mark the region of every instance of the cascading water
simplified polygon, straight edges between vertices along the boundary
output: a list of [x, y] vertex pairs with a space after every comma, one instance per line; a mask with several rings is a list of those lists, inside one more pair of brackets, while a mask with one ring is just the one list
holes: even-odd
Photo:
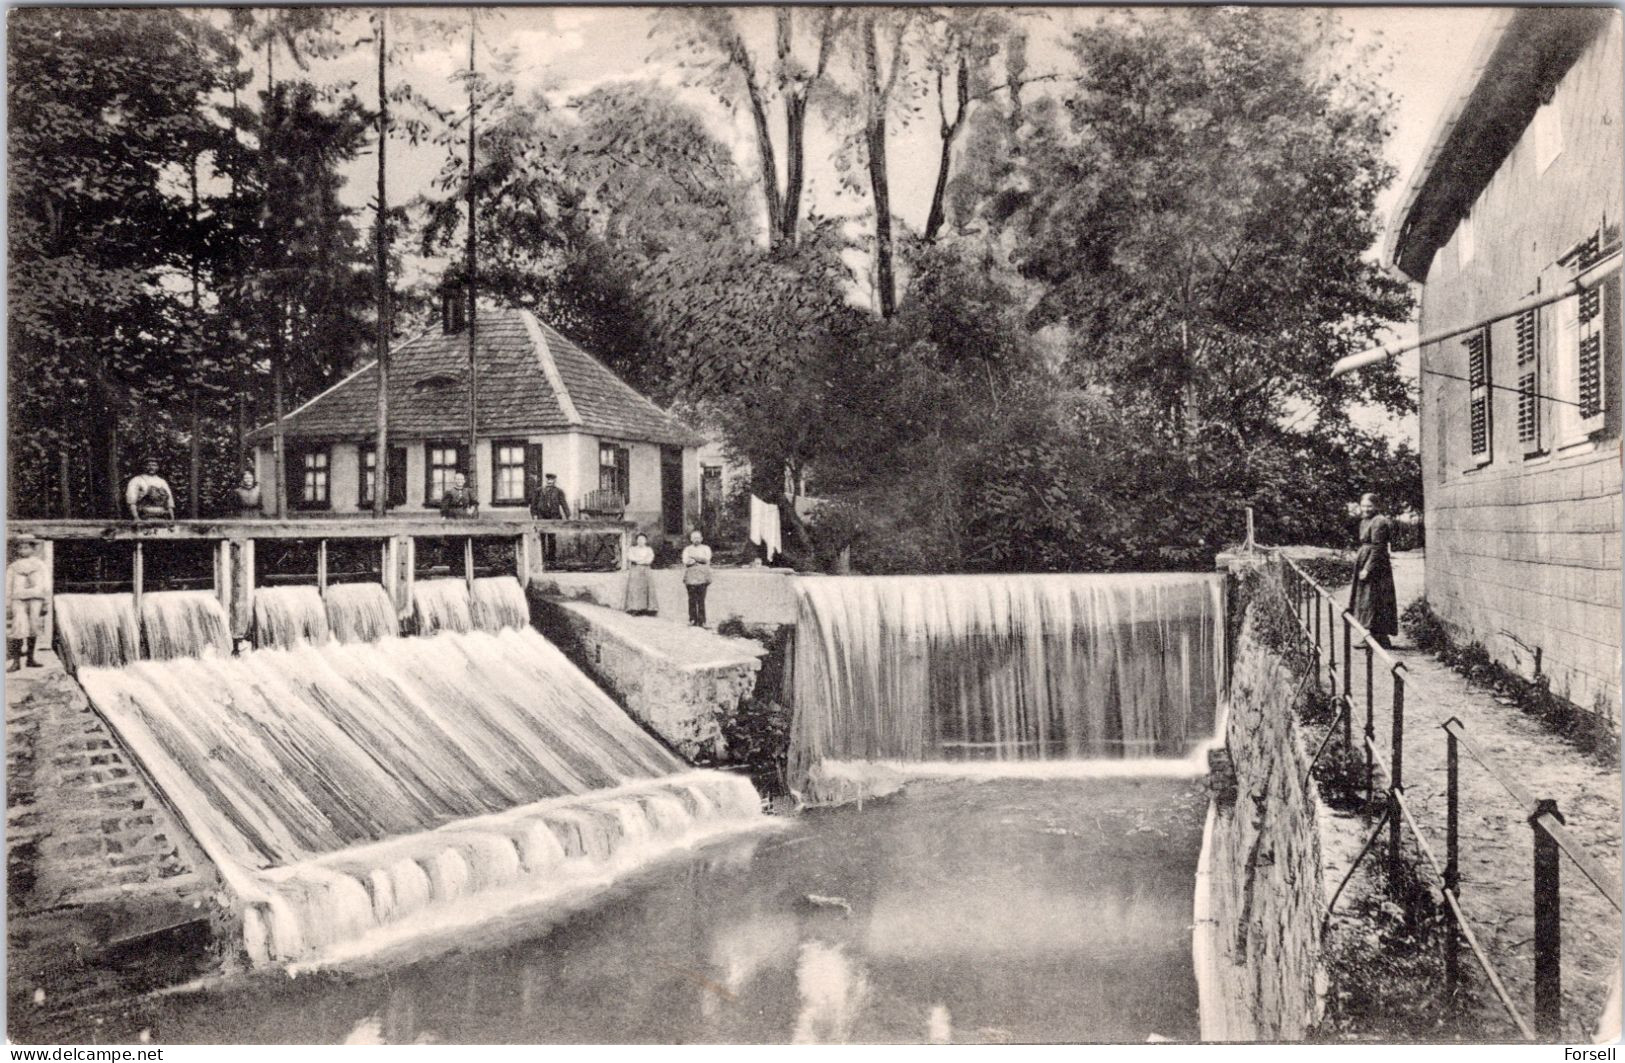
[[342, 643], [373, 642], [399, 634], [399, 624], [395, 607], [388, 592], [381, 584], [371, 583], [329, 584], [326, 592], [325, 603], [329, 628], [334, 639]]
[[322, 645], [330, 639], [328, 613], [321, 596], [315, 587], [306, 585], [256, 589], [253, 606], [255, 645], [261, 648], [290, 648], [301, 645]]
[[[257, 963], [328, 955], [380, 931], [429, 928], [489, 906], [493, 890], [520, 898], [592, 873], [607, 860], [627, 862], [721, 830], [760, 822], [760, 800], [746, 779], [717, 772], [691, 771], [640, 728], [551, 644], [530, 629], [439, 633], [435, 638], [344, 642], [361, 624], [345, 622], [339, 641], [249, 652], [233, 658], [211, 654], [80, 670], [79, 678], [94, 704], [141, 762], [244, 904], [244, 945]], [[436, 587], [429, 598], [442, 615], [458, 611], [449, 591]], [[524, 601], [516, 582], [487, 592], [495, 602]], [[458, 905], [475, 893], [482, 902]]]
[[54, 620], [58, 647], [65, 667], [72, 671], [85, 667], [115, 667], [136, 659], [140, 654], [140, 631], [132, 594], [59, 594], [54, 597]]
[[145, 636], [148, 659], [167, 660], [190, 656], [231, 655], [233, 647], [228, 621], [218, 599], [211, 591], [165, 591], [144, 594], [140, 606], [142, 630]]
[[459, 579], [437, 579], [414, 581], [412, 595], [418, 635], [428, 635], [439, 631], [468, 632], [474, 629], [472, 604], [466, 581]]
[[474, 627], [486, 631], [496, 631], [506, 628], [520, 628], [530, 625], [529, 604], [524, 592], [515, 579], [504, 577], [476, 578], [473, 585], [472, 616]]
[[1212, 735], [1222, 667], [1222, 578], [1203, 575], [1036, 575], [937, 577], [842, 577], [797, 580], [798, 620], [793, 666], [792, 780], [805, 780], [812, 766], [822, 760], [1036, 760], [1181, 756]]

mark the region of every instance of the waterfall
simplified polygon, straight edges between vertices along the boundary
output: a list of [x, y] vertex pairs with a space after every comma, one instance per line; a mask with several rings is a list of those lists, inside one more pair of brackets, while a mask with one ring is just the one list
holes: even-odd
[[84, 667], [107, 667], [121, 665], [137, 658], [140, 652], [140, 632], [132, 594], [57, 594], [54, 599], [54, 620], [58, 647], [64, 666], [71, 672]]
[[228, 621], [219, 601], [211, 591], [165, 591], [144, 594], [141, 603], [141, 623], [147, 647], [147, 656], [155, 660], [166, 660], [188, 656], [231, 655], [233, 647]]
[[253, 608], [256, 646], [263, 648], [288, 648], [305, 644], [319, 645], [329, 640], [328, 612], [316, 587], [306, 585], [265, 588], [255, 590]]
[[411, 588], [418, 634], [426, 635], [441, 631], [468, 632], [474, 629], [472, 606], [466, 581], [460, 579], [416, 580]]
[[474, 627], [484, 631], [498, 631], [504, 628], [521, 628], [530, 626], [529, 604], [523, 589], [513, 577], [488, 577], [475, 579], [472, 604]]
[[[489, 912], [505, 898], [522, 904], [722, 831], [762, 822], [759, 798], [746, 779], [717, 771], [692, 771], [628, 717], [554, 646], [528, 627], [466, 632], [442, 630], [436, 637], [345, 641], [364, 626], [344, 603], [388, 598], [377, 586], [342, 594], [327, 604], [346, 615], [338, 640], [224, 656], [211, 653], [80, 670], [79, 678], [92, 702], [158, 786], [244, 907], [244, 946], [255, 963], [326, 958], [394, 934], [424, 932]], [[485, 592], [511, 604], [518, 587]], [[192, 599], [159, 608], [188, 616]], [[428, 602], [445, 602], [444, 588], [431, 588]]]
[[385, 637], [399, 635], [399, 625], [395, 607], [386, 588], [376, 583], [329, 584], [325, 599], [327, 619], [333, 639], [343, 643], [375, 642]]
[[798, 622], [793, 662], [792, 779], [803, 779], [819, 760], [1029, 760], [1182, 756], [1212, 734], [1222, 670], [1222, 577], [1205, 575], [1063, 575], [814, 578], [797, 580]]

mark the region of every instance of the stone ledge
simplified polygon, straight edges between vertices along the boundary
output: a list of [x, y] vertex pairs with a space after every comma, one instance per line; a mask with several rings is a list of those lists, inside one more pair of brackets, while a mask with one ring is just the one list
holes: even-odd
[[637, 719], [686, 758], [719, 757], [726, 751], [721, 721], [752, 693], [765, 650], [753, 641], [726, 637], [659, 618], [635, 617], [591, 603], [546, 597], [532, 592], [532, 611], [538, 627]]

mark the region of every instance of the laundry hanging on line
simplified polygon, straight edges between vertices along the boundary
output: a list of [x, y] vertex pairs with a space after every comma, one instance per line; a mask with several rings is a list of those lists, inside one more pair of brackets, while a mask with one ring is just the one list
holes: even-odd
[[750, 511], [749, 534], [750, 541], [764, 546], [767, 561], [771, 562], [775, 556], [782, 554], [782, 540], [779, 508], [774, 504], [762, 501], [754, 495], [750, 496]]

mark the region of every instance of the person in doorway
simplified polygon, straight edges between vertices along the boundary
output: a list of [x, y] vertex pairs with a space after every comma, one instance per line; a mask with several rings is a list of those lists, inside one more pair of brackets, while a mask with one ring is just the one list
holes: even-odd
[[652, 584], [651, 571], [655, 556], [655, 552], [648, 542], [648, 535], [639, 532], [627, 552], [627, 578], [624, 602], [624, 610], [631, 615], [656, 616], [658, 611]]
[[440, 507], [443, 518], [452, 519], [470, 518], [478, 514], [478, 503], [474, 491], [467, 484], [466, 476], [462, 473], [456, 473], [451, 487], [447, 489], [440, 502]]
[[682, 551], [682, 561], [684, 568], [683, 579], [688, 598], [689, 625], [705, 627], [706, 623], [705, 600], [711, 578], [711, 566], [712, 552], [710, 547], [704, 544], [702, 532], [697, 529], [690, 532], [690, 543]]
[[1361, 520], [1353, 583], [1350, 590], [1349, 608], [1356, 621], [1366, 628], [1383, 648], [1390, 647], [1392, 637], [1398, 634], [1397, 598], [1390, 556], [1391, 522], [1381, 511], [1376, 495], [1368, 493], [1362, 496], [1360, 503]]
[[145, 461], [143, 474], [132, 477], [126, 488], [125, 499], [132, 518], [137, 521], [165, 519], [174, 520], [174, 495], [168, 483], [158, 474], [159, 464], [155, 458], [149, 458]]
[[6, 571], [6, 595], [8, 610], [8, 656], [10, 660], [7, 671], [16, 672], [22, 668], [25, 652], [27, 668], [41, 668], [35, 657], [38, 638], [43, 631], [49, 573], [43, 560], [36, 555], [37, 543], [34, 539], [24, 538], [14, 542], [15, 559], [8, 564]]
[[[532, 517], [539, 520], [564, 520], [569, 518], [569, 509], [564, 492], [557, 485], [557, 476], [549, 472], [544, 478], [544, 486], [538, 490], [531, 502]], [[543, 541], [544, 567], [550, 567], [555, 563], [557, 552], [557, 536], [544, 533]]]
[[238, 517], [244, 519], [258, 518], [262, 513], [262, 491], [252, 470], [244, 470], [238, 486], [234, 490]]

